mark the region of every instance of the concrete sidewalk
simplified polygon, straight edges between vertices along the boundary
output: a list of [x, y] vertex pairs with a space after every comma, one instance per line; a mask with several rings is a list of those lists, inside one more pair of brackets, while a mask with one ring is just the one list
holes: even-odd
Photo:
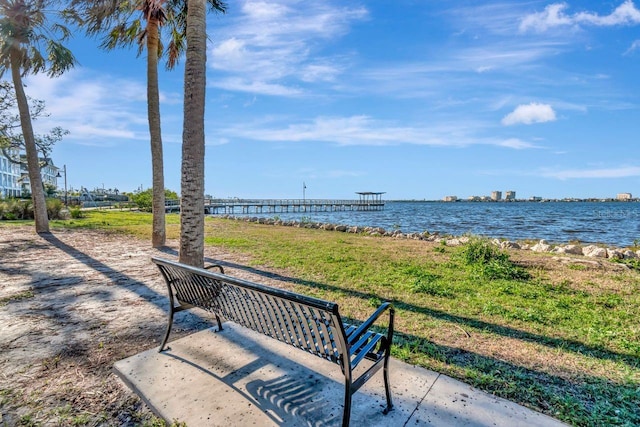
[[[225, 323], [223, 332], [208, 329], [170, 343], [171, 350], [161, 353], [154, 348], [116, 363], [115, 371], [159, 416], [170, 422], [175, 420], [184, 422], [189, 426], [326, 426], [341, 425], [344, 393], [344, 378], [338, 366], [277, 341], [230, 323]], [[386, 416], [382, 414], [385, 404], [382, 374], [378, 373], [354, 395], [351, 422], [351, 426], [565, 426], [561, 422], [516, 404], [482, 392], [449, 377], [392, 359], [390, 369], [394, 410]]]

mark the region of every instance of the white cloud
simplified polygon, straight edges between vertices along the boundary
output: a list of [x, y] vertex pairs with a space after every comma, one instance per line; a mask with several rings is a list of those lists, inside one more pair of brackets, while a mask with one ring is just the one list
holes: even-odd
[[514, 111], [510, 113], [502, 119], [502, 124], [508, 126], [518, 124], [527, 124], [540, 123], [557, 120], [555, 112], [551, 106], [547, 104], [531, 103], [526, 105], [519, 105]]
[[525, 141], [515, 138], [511, 138], [505, 140], [500, 143], [497, 144], [499, 145], [508, 148], [518, 149], [520, 150], [522, 149], [539, 148], [539, 147], [535, 145]]
[[579, 26], [582, 24], [588, 24], [596, 26], [609, 26], [632, 25], [640, 24], [640, 11], [635, 6], [632, 0], [626, 0], [609, 15], [601, 15], [591, 12], [581, 12], [571, 15], [564, 13], [569, 7], [567, 3], [557, 3], [549, 5], [541, 12], [531, 14], [522, 19], [519, 28], [522, 33], [530, 30], [542, 32], [552, 28], [559, 27]]
[[318, 117], [308, 122], [282, 125], [264, 122], [220, 129], [222, 134], [239, 138], [244, 138], [261, 141], [296, 142], [324, 142], [347, 146], [384, 146], [405, 144], [459, 147], [474, 145], [490, 145], [514, 149], [538, 148], [527, 142], [515, 139], [482, 138], [475, 135], [485, 125], [468, 120], [463, 127], [457, 122], [449, 122], [421, 127], [417, 126], [400, 126], [385, 121], [375, 120], [367, 115], [345, 117]]
[[[44, 100], [49, 117], [43, 117], [34, 122], [36, 132], [45, 133], [55, 126], [59, 126], [70, 131], [70, 134], [64, 137], [63, 142], [71, 141], [77, 144], [111, 146], [126, 140], [148, 141], [148, 125], [146, 95], [146, 88], [143, 75], [140, 81], [118, 78], [93, 72], [82, 68], [76, 68], [57, 78], [50, 78], [41, 74], [29, 76], [26, 80], [28, 94], [34, 98]], [[161, 94], [161, 99], [176, 99], [176, 94]]]
[[288, 9], [285, 5], [281, 5], [274, 3], [270, 4], [266, 2], [248, 1], [242, 5], [242, 11], [248, 16], [257, 21], [271, 20], [276, 19], [285, 15]]
[[520, 31], [524, 32], [530, 29], [542, 32], [552, 27], [573, 25], [574, 23], [572, 19], [562, 12], [569, 6], [565, 3], [558, 3], [556, 4], [548, 5], [543, 12], [534, 13], [525, 17], [521, 22], [520, 27]]
[[360, 72], [357, 79], [351, 81], [345, 91], [363, 93], [367, 95], [381, 94], [397, 98], [424, 98], [441, 100], [458, 93], [466, 99], [470, 99], [470, 93], [485, 92], [494, 86], [503, 92], [505, 83], [505, 73], [520, 76], [525, 72], [530, 74], [532, 67], [539, 67], [545, 57], [557, 55], [565, 43], [561, 41], [552, 41], [546, 40], [531, 42], [504, 40], [497, 43], [482, 44], [476, 43], [471, 47], [463, 47], [459, 49], [447, 49], [422, 62], [401, 62], [373, 64]]
[[341, 71], [339, 67], [332, 66], [329, 64], [310, 64], [300, 69], [300, 77], [302, 81], [309, 82], [315, 82], [322, 81], [329, 82], [334, 81]]
[[236, 130], [246, 137], [260, 140], [297, 142], [302, 141], [314, 141], [333, 142], [342, 145], [384, 145], [395, 144], [403, 142], [414, 141], [415, 135], [409, 136], [412, 132], [410, 129], [397, 127], [383, 126], [367, 116], [353, 116], [349, 117], [319, 117], [308, 123], [296, 124], [291, 124], [283, 128], [271, 128]]
[[294, 97], [302, 94], [301, 90], [297, 88], [294, 88], [279, 84], [262, 81], [257, 81], [240, 77], [231, 77], [217, 80], [210, 83], [210, 86], [214, 87], [223, 88], [227, 90], [256, 94], [276, 96]]
[[286, 89], [290, 86], [321, 81], [332, 81], [342, 72], [343, 66], [339, 64], [345, 58], [323, 57], [320, 53], [324, 42], [339, 37], [348, 32], [352, 22], [366, 19], [368, 12], [364, 8], [330, 4], [325, 1], [309, 1], [293, 4], [286, 0], [271, 2], [247, 1], [241, 5], [241, 12], [237, 18], [230, 17], [222, 27], [217, 27], [215, 40], [221, 40], [213, 46], [209, 63], [213, 69], [233, 75], [233, 79], [216, 79], [214, 86], [233, 91], [237, 90], [277, 96], [300, 95], [300, 88]]
[[476, 68], [476, 72], [482, 74], [480, 73], [484, 73], [490, 71], [495, 67], [492, 66], [480, 66]]
[[640, 39], [634, 41], [629, 48], [624, 54], [627, 55], [635, 51], [640, 49]]
[[601, 16], [593, 13], [585, 12], [578, 13], [575, 17], [576, 22], [583, 22], [592, 24], [598, 26], [606, 26], [629, 25], [640, 24], [640, 11], [635, 6], [632, 0], [627, 0], [619, 6], [610, 14], [605, 16]]
[[243, 66], [245, 62], [244, 56], [246, 53], [244, 48], [246, 43], [245, 42], [234, 37], [232, 37], [222, 42], [212, 50], [214, 57], [219, 59], [224, 58], [224, 63], [218, 64], [214, 64], [214, 67], [222, 68], [220, 67], [237, 68]]
[[554, 171], [546, 171], [542, 172], [542, 176], [564, 180], [567, 179], [584, 179], [588, 178], [599, 179], [624, 178], [640, 176], [640, 167], [631, 166], [631, 167], [608, 168], [598, 169], [577, 169]]

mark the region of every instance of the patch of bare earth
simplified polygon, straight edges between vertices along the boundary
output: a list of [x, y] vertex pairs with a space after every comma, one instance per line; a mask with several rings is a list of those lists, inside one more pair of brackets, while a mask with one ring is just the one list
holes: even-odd
[[[176, 257], [176, 242], [171, 242], [164, 252], [150, 248], [150, 242], [119, 234], [85, 230], [55, 231], [51, 235], [39, 236], [29, 227], [0, 227], [0, 425], [139, 425], [153, 418], [148, 409], [116, 379], [111, 370], [114, 362], [158, 345], [165, 329], [168, 303], [165, 285], [156, 267], [150, 260], [151, 256]], [[201, 313], [178, 316], [174, 337], [205, 328], [210, 320]], [[225, 260], [233, 262], [233, 255], [226, 255]]]

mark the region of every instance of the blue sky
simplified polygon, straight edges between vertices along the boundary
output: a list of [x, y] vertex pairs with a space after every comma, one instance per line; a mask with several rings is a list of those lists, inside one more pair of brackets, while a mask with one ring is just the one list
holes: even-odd
[[[488, 195], [494, 190], [515, 190], [518, 197], [612, 197], [623, 191], [640, 197], [640, 2], [626, 1], [509, 2], [359, 1], [310, 0], [230, 1], [227, 15], [211, 15], [208, 22], [209, 35], [206, 118], [206, 193], [218, 197], [301, 198], [304, 182], [307, 198], [354, 198], [357, 191], [385, 191], [385, 199], [440, 199], [447, 195]], [[69, 187], [104, 187], [128, 191], [152, 186], [146, 109], [145, 57], [136, 58], [136, 50], [100, 51], [96, 40], [77, 34], [70, 44], [80, 64], [72, 71], [55, 80], [42, 75], [27, 78], [27, 94], [46, 101], [50, 116], [35, 123], [41, 132], [59, 124], [71, 132], [53, 151], [54, 163], [67, 166]], [[166, 188], [180, 192], [183, 68], [160, 74]]]

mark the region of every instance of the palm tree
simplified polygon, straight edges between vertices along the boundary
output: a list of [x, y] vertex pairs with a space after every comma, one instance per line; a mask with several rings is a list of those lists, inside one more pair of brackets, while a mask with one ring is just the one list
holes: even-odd
[[[184, 50], [184, 44], [186, 5], [185, 0], [106, 0], [102, 1], [88, 0], [73, 0], [71, 9], [90, 35], [106, 33], [101, 44], [101, 48], [112, 49], [119, 46], [130, 46], [134, 43], [138, 44], [139, 54], [145, 49], [147, 53], [147, 89], [148, 117], [152, 163], [152, 186], [153, 190], [152, 205], [153, 218], [152, 235], [152, 247], [163, 247], [166, 241], [163, 151], [161, 132], [158, 74], [158, 59], [166, 54], [168, 70], [174, 68], [180, 55]], [[161, 38], [161, 29], [168, 24], [170, 28], [170, 41], [165, 50]], [[211, 9], [225, 13], [225, 5], [219, 0], [208, 0]]]
[[199, 267], [204, 266], [204, 162], [205, 148], [204, 125], [206, 74], [206, 13], [205, 0], [187, 0], [186, 33], [186, 39], [187, 45], [184, 84], [184, 111], [181, 180], [181, 226], [179, 258], [180, 262]]
[[[35, 228], [37, 233], [49, 233], [49, 227], [45, 197], [34, 133], [32, 126], [28, 100], [24, 88], [22, 78], [30, 73], [46, 72], [51, 77], [58, 76], [74, 66], [76, 62], [70, 50], [61, 44], [70, 36], [69, 30], [58, 22], [49, 24], [47, 13], [55, 2], [44, 0], [0, 0], [0, 77], [8, 70], [10, 70], [15, 91], [27, 160], [32, 199], [34, 208]], [[49, 37], [57, 35], [56, 39]]]

